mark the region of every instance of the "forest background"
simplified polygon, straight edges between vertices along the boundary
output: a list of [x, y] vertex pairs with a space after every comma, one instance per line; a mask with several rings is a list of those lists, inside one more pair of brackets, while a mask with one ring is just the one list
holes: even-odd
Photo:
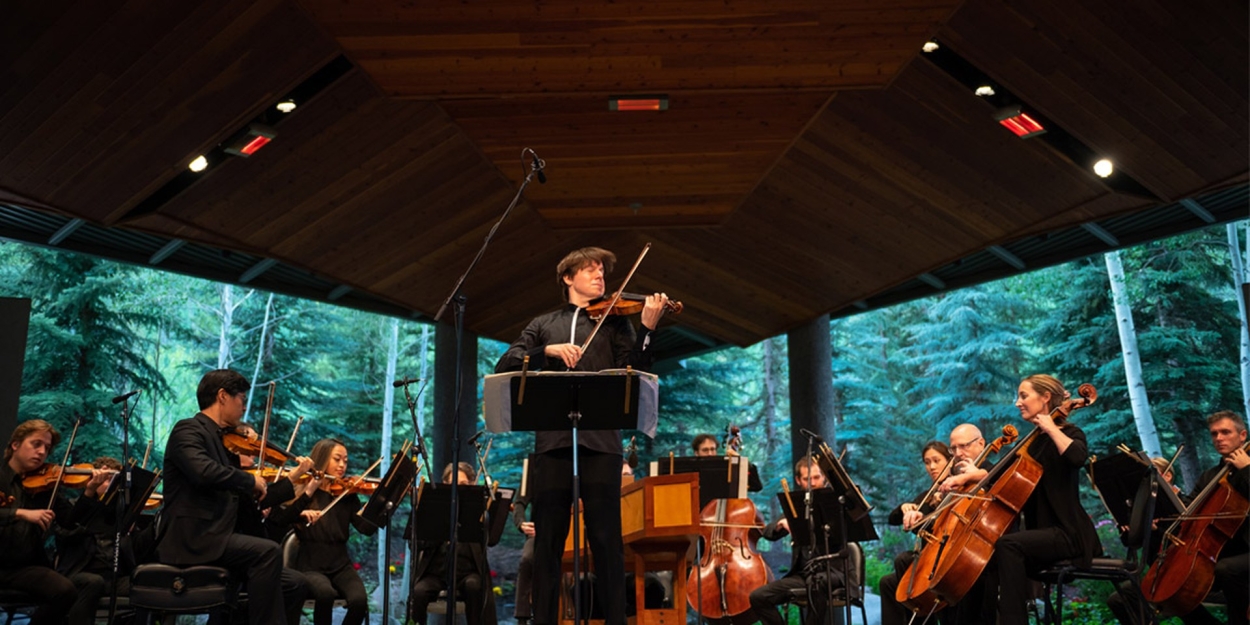
[[[946, 440], [952, 426], [972, 421], [991, 439], [1006, 423], [1021, 424], [1013, 399], [1019, 378], [1034, 372], [1053, 373], [1073, 389], [1083, 381], [1099, 388], [1098, 403], [1072, 417], [1088, 434], [1091, 453], [1108, 456], [1121, 444], [1170, 456], [1183, 444], [1177, 480], [1187, 491], [1199, 472], [1217, 461], [1206, 434], [1204, 416], [1220, 409], [1247, 413], [1247, 342], [1237, 287], [1244, 279], [1247, 222], [1220, 226], [829, 322], [835, 401], [832, 444], [873, 505], [881, 540], [867, 546], [877, 578], [911, 537], [884, 525], [889, 510], [927, 487], [918, 452], [928, 439]], [[414, 437], [409, 415], [389, 382], [400, 377], [432, 377], [435, 335], [432, 326], [290, 297], [0, 240], [0, 296], [32, 298], [32, 311], [18, 419], [45, 418], [67, 433], [76, 413], [86, 417], [72, 458], [78, 462], [120, 453], [121, 415], [109, 398], [139, 388], [130, 435], [132, 456], [139, 458], [152, 440], [152, 465], [159, 467], [172, 423], [196, 413], [194, 389], [204, 371], [228, 366], [259, 384], [277, 380], [270, 439], [285, 444], [299, 416], [304, 416], [293, 451], [306, 454], [317, 439], [334, 436], [346, 442], [355, 472]], [[693, 357], [662, 377], [660, 430], [654, 440], [639, 436], [643, 463], [672, 452], [687, 455], [691, 438], [702, 431], [722, 436], [730, 424], [743, 428], [745, 455], [758, 465], [766, 487], [754, 496], [766, 519], [776, 519], [779, 479], [791, 473], [786, 341], [783, 335], [746, 348], [724, 349]], [[391, 562], [385, 565], [377, 537], [353, 536], [350, 550], [371, 590], [376, 588], [382, 566], [392, 567], [395, 598], [405, 597], [403, 542], [393, 530]], [[532, 435], [496, 435], [487, 461], [493, 477], [505, 486], [516, 486]], [[491, 556], [502, 606], [509, 603], [521, 534], [509, 530]], [[506, 344], [481, 338], [478, 353], [478, 391]], [[1104, 533], [1104, 545], [1117, 545], [1105, 511], [1091, 490], [1083, 502]], [[416, 400], [424, 434], [434, 431], [429, 389]], [[256, 388], [249, 400], [249, 422], [261, 422], [266, 389]], [[1118, 317], [1108, 270], [1122, 264], [1122, 306]], [[1124, 346], [1133, 338], [1140, 372], [1128, 383]], [[761, 545], [773, 562], [788, 562], [786, 545]], [[1122, 343], [1126, 310], [1131, 310], [1130, 336]], [[394, 518], [407, 520], [406, 507]]]

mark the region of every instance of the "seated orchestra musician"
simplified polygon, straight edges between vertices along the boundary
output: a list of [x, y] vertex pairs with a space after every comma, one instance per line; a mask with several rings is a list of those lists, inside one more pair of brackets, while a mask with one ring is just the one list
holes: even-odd
[[[94, 615], [96, 600], [109, 595], [108, 580], [114, 579], [114, 549], [117, 531], [117, 516], [120, 510], [121, 498], [117, 497], [112, 506], [106, 506], [96, 497], [86, 496], [85, 492], [79, 500], [92, 506], [82, 524], [72, 530], [58, 530], [56, 537], [57, 558], [56, 565], [57, 571], [70, 579], [79, 590], [81, 596], [95, 597], [90, 603]], [[133, 556], [128, 547], [128, 538], [123, 538], [123, 548], [119, 551], [116, 582], [118, 596], [126, 596], [129, 591], [129, 575], [133, 567]], [[121, 472], [122, 466], [115, 458], [103, 456], [92, 461], [93, 468]], [[99, 494], [103, 495], [106, 489], [101, 489]]]
[[[905, 625], [911, 620], [912, 612], [896, 600], [896, 593], [899, 581], [915, 557], [916, 551], [908, 550], [898, 554], [894, 560], [894, 571], [882, 577], [880, 581], [881, 601], [881, 619], [883, 625]], [[902, 526], [905, 531], [913, 531], [923, 517], [934, 511], [935, 497], [930, 495], [931, 489], [926, 489], [909, 502], [904, 502], [892, 510], [888, 518], [888, 524], [895, 526]], [[951, 459], [951, 453], [946, 444], [939, 441], [930, 441], [922, 448], [921, 459], [932, 483], [936, 482], [945, 472], [947, 466]]]
[[1028, 453], [1041, 465], [1042, 474], [1021, 512], [1022, 522], [1019, 531], [1005, 533], [996, 541], [994, 552], [984, 572], [985, 591], [981, 622], [994, 623], [996, 614], [999, 625], [1023, 625], [1028, 622], [1027, 607], [1030, 591], [1027, 574], [1062, 560], [1072, 560], [1080, 566], [1088, 567], [1093, 558], [1101, 553], [1101, 545], [1090, 517], [1081, 506], [1078, 491], [1080, 474], [1088, 458], [1085, 433], [1070, 420], [1059, 426], [1050, 415], [1069, 395], [1060, 382], [1050, 375], [1036, 374], [1026, 378], [1020, 383], [1015, 404], [1024, 420], [1037, 426], [1041, 433], [1029, 444]]
[[[346, 600], [347, 612], [342, 621], [343, 625], [358, 625], [367, 619], [369, 603], [365, 587], [348, 554], [347, 545], [351, 527], [365, 535], [374, 535], [378, 527], [356, 513], [362, 505], [360, 496], [354, 493], [341, 494], [341, 500], [320, 486], [323, 480], [316, 480], [317, 487], [305, 488], [298, 498], [282, 507], [273, 515], [279, 525], [289, 525], [300, 543], [293, 567], [303, 574], [315, 603], [313, 625], [331, 625], [334, 601], [340, 597]], [[310, 454], [310, 466], [324, 474], [325, 483], [345, 480], [349, 454], [343, 442], [333, 438], [324, 438], [315, 443]]]
[[[805, 588], [804, 569], [810, 560], [823, 555], [823, 541], [818, 540], [810, 556], [802, 549], [796, 546], [793, 551], [791, 567], [785, 576], [752, 591], [749, 597], [753, 617], [765, 625], [782, 625], [786, 622], [779, 611], [779, 606], [789, 603], [792, 590]], [[812, 457], [808, 456], [797, 462], [794, 468], [794, 476], [797, 484], [801, 490], [828, 488], [827, 482], [820, 467]], [[771, 541], [776, 541], [789, 534], [788, 520], [783, 517], [765, 527], [762, 533], [763, 537]], [[814, 600], [809, 603], [809, 622], [822, 622], [826, 607], [823, 602]], [[830, 585], [834, 588], [845, 587], [842, 569], [834, 566], [831, 572]]]
[[[456, 597], [465, 604], [465, 616], [469, 625], [494, 625], [496, 618], [495, 602], [492, 590], [492, 580], [486, 554], [487, 545], [483, 543], [458, 541], [454, 554], [457, 579]], [[446, 587], [448, 547], [446, 543], [432, 543], [418, 538], [418, 550], [409, 600], [409, 619], [420, 625], [426, 625], [428, 607]], [[453, 469], [457, 475], [457, 483], [461, 485], [473, 485], [478, 477], [470, 464], [461, 461], [458, 467], [448, 463], [443, 472], [442, 483], [451, 484]], [[461, 519], [461, 526], [471, 521], [467, 519]]]
[[[320, 485], [318, 480], [301, 480], [313, 467], [313, 459], [306, 457], [296, 457], [296, 466], [284, 471], [282, 477], [270, 483], [265, 496], [254, 505], [240, 506], [235, 528], [236, 533], [268, 539], [278, 543], [289, 529], [289, 523], [284, 522], [277, 513], [279, 506], [294, 499], [297, 493], [306, 493]], [[304, 604], [312, 592], [306, 577], [298, 571], [284, 565], [281, 572], [281, 585], [287, 624], [298, 625]], [[249, 424], [241, 423], [234, 428], [234, 432], [256, 442], [256, 450], [259, 450], [259, 436]], [[241, 451], [237, 454], [239, 466], [245, 470], [252, 471], [256, 469], [256, 456]], [[215, 615], [210, 620], [210, 625], [215, 625], [219, 616]], [[236, 606], [236, 611], [241, 611], [243, 606]]]
[[208, 372], [202, 378], [196, 391], [200, 413], [175, 423], [165, 447], [164, 462], [163, 509], [157, 530], [156, 556], [159, 562], [175, 566], [212, 565], [224, 567], [239, 579], [245, 579], [248, 596], [248, 621], [254, 625], [269, 625], [286, 622], [281, 581], [283, 566], [278, 544], [266, 538], [247, 535], [236, 530], [240, 506], [255, 506], [267, 495], [268, 485], [261, 475], [253, 475], [240, 468], [238, 456], [229, 452], [223, 444], [223, 435], [238, 425], [243, 415], [250, 383], [237, 372], [222, 369]]
[[[948, 476], [939, 487], [940, 493], [963, 492], [971, 489], [990, 473], [985, 466], [978, 466], [976, 461], [985, 450], [987, 443], [980, 429], [971, 423], [965, 423], [954, 427], [949, 436], [949, 449], [952, 455], [952, 463]], [[975, 625], [981, 622], [982, 604], [984, 597], [984, 577], [982, 576], [972, 586], [959, 603], [942, 611], [946, 620], [961, 624]]]
[[82, 495], [73, 506], [58, 491], [55, 502], [51, 502], [52, 488], [38, 493], [30, 493], [23, 485], [23, 478], [41, 468], [61, 436], [47, 421], [32, 419], [20, 423], [14, 430], [4, 453], [5, 462], [0, 467], [0, 549], [5, 554], [0, 560], [0, 588], [21, 591], [30, 596], [38, 606], [30, 622], [37, 625], [47, 623], [83, 625], [93, 622], [97, 603], [104, 585], [81, 593], [72, 580], [52, 569], [42, 546], [54, 524], [64, 530], [73, 530], [91, 513], [91, 507], [115, 473], [104, 469], [94, 469]]
[[710, 457], [717, 456], [719, 452], [719, 444], [717, 439], [714, 435], [706, 433], [702, 433], [694, 437], [691, 444], [692, 449], [696, 457]]

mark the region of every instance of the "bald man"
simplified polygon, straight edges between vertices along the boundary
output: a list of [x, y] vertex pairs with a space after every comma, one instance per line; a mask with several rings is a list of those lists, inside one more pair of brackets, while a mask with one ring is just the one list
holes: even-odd
[[985, 440], [979, 428], [969, 423], [963, 423], [953, 429], [950, 435], [950, 450], [953, 454], [951, 474], [940, 486], [940, 491], [945, 492], [964, 489], [968, 485], [977, 483], [989, 473], [985, 469], [976, 466], [976, 461], [979, 455], [984, 451], [986, 444]]

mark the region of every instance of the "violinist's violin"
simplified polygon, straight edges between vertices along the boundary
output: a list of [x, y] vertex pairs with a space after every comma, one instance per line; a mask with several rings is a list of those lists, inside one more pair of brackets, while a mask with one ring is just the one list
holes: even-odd
[[[261, 443], [260, 439], [246, 436], [234, 431], [223, 434], [223, 443], [228, 451], [240, 455], [256, 457], [260, 456]], [[296, 457], [270, 442], [266, 442], [264, 463], [279, 465], [286, 461], [295, 460]]]
[[[23, 488], [30, 493], [38, 493], [54, 488], [59, 480], [64, 487], [78, 489], [85, 488], [92, 477], [95, 468], [89, 463], [78, 464], [67, 467], [64, 472], [64, 478], [61, 480], [61, 465], [46, 463], [41, 467], [26, 474], [22, 481]], [[117, 471], [105, 470], [115, 473]]]
[[[645, 306], [646, 295], [627, 293], [621, 293], [615, 305], [609, 308], [613, 298], [609, 297], [601, 298], [587, 306], [587, 314], [593, 320], [597, 320], [607, 315], [628, 315], [639, 314]], [[665, 311], [674, 314], [680, 314], [684, 308], [681, 302], [670, 300], [665, 303]]]

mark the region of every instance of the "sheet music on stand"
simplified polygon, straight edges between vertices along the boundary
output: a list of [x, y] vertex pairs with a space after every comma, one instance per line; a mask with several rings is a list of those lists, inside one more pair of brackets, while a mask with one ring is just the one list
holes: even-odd
[[674, 458], [663, 457], [651, 462], [649, 466], [649, 476], [689, 473], [699, 474], [700, 494], [700, 507], [706, 506], [710, 501], [718, 499], [747, 498], [749, 492], [757, 492], [763, 489], [756, 466], [750, 463], [747, 458], [740, 456], [683, 456]]
[[[1119, 527], [1130, 526], [1132, 503], [1142, 479], [1150, 472], [1158, 473], [1146, 453], [1139, 451], [1132, 454], [1119, 453], [1097, 460], [1089, 465], [1088, 473]], [[1158, 496], [1155, 503], [1154, 518], [1177, 518], [1186, 508], [1169, 483], [1159, 477]]]

